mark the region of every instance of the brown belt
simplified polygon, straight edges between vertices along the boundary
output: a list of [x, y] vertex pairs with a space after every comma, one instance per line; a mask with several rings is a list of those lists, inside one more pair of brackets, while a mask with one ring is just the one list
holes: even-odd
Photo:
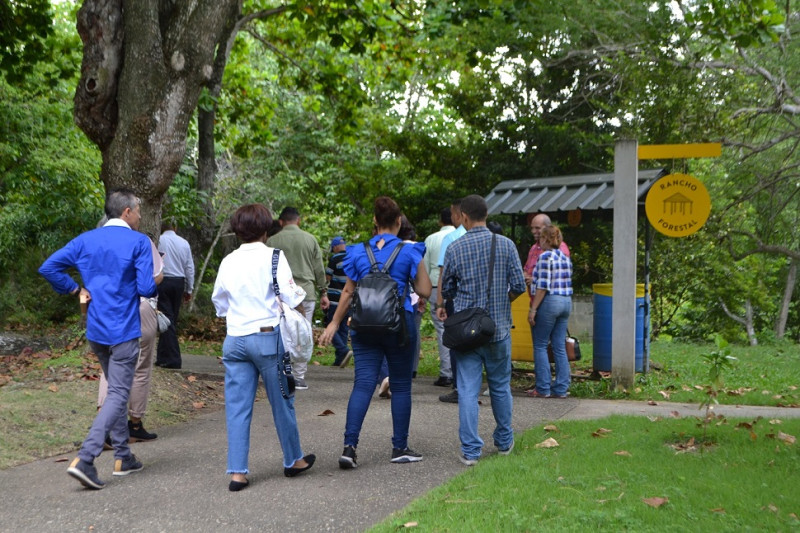
[[270, 332], [274, 331], [274, 327], [270, 326], [271, 327], [262, 327], [260, 328], [260, 332]]

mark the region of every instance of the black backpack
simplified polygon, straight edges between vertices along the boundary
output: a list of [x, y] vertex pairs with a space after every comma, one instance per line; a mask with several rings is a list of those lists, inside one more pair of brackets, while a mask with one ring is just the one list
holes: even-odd
[[370, 272], [357, 282], [352, 298], [350, 326], [358, 332], [373, 334], [399, 333], [405, 330], [404, 309], [404, 297], [399, 292], [398, 284], [388, 273], [389, 269], [405, 243], [399, 243], [393, 251], [381, 270], [378, 266], [375, 257], [368, 243], [364, 242], [364, 246], [370, 262]]

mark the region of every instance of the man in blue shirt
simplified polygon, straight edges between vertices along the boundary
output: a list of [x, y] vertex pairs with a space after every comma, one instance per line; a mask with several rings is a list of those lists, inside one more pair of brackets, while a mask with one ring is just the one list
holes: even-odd
[[[93, 460], [102, 453], [105, 435], [109, 434], [114, 450], [115, 464], [113, 475], [122, 476], [142, 469], [142, 465], [131, 452], [128, 443], [127, 405], [139, 352], [139, 339], [141, 332], [139, 307], [140, 297], [153, 297], [158, 294], [153, 274], [153, 260], [150, 241], [146, 235], [137, 231], [141, 219], [139, 198], [130, 190], [120, 189], [110, 192], [106, 198], [105, 211], [109, 220], [103, 227], [81, 234], [50, 256], [38, 270], [58, 293], [84, 296], [89, 299], [86, 333], [91, 348], [98, 358], [109, 385], [107, 398], [99, 411], [76, 457], [69, 466], [68, 473], [87, 488], [102, 489], [105, 483], [99, 479]], [[77, 268], [85, 287], [85, 291], [65, 272], [71, 268]]]
[[[494, 444], [502, 455], [508, 455], [515, 444], [511, 423], [513, 405], [510, 387], [511, 369], [511, 302], [526, 290], [522, 267], [515, 245], [507, 238], [497, 234], [495, 255], [490, 258], [492, 234], [486, 227], [487, 207], [485, 200], [477, 195], [469, 195], [462, 200], [461, 206], [465, 235], [453, 242], [446, 251], [440, 287], [443, 297], [452, 302], [453, 313], [472, 307], [484, 307], [497, 325], [495, 334], [489, 343], [467, 352], [451, 350], [451, 357], [459, 361], [456, 367], [459, 395], [459, 435], [461, 443], [460, 461], [468, 467], [476, 464], [481, 455], [483, 443], [478, 433], [478, 401], [482, 380], [482, 372], [485, 368], [496, 426], [493, 436]], [[441, 306], [436, 312], [443, 321], [448, 314]], [[492, 285], [488, 288], [490, 261], [493, 261]]]

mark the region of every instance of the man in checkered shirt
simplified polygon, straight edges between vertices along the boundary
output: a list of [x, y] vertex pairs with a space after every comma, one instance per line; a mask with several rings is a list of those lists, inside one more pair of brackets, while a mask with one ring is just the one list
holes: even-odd
[[[485, 368], [491, 399], [491, 404], [496, 424], [492, 439], [500, 454], [508, 455], [515, 444], [511, 423], [513, 401], [510, 388], [511, 368], [511, 301], [527, 290], [521, 264], [514, 242], [497, 234], [493, 266], [492, 281], [487, 300], [492, 233], [486, 228], [487, 206], [485, 200], [476, 194], [462, 199], [461, 208], [466, 234], [448, 246], [444, 260], [444, 279], [440, 281], [440, 289], [444, 298], [452, 301], [453, 311], [457, 312], [472, 307], [485, 307], [496, 324], [496, 333], [489, 343], [467, 352], [451, 350], [451, 357], [458, 357], [457, 376], [459, 387], [459, 435], [461, 442], [460, 461], [467, 466], [473, 466], [481, 456], [483, 443], [478, 433], [478, 396], [481, 390], [482, 373]], [[447, 316], [443, 305], [436, 311], [443, 321]]]

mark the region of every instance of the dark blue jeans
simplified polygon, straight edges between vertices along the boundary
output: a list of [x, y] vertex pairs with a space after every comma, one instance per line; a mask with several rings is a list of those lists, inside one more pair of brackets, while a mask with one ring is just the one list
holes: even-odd
[[393, 427], [392, 448], [406, 449], [411, 412], [411, 395], [413, 352], [417, 335], [412, 314], [406, 312], [407, 340], [401, 347], [398, 335], [367, 335], [354, 332], [351, 336], [354, 354], [355, 375], [353, 389], [349, 398], [343, 444], [357, 447], [361, 428], [375, 390], [375, 386], [384, 358], [387, 362], [391, 394], [391, 408]]
[[[348, 343], [349, 329], [347, 323], [349, 316], [349, 312], [343, 319], [340, 324], [335, 335], [332, 337], [332, 344], [335, 350], [335, 359], [333, 365], [338, 366], [349, 351]], [[332, 303], [326, 311], [326, 324], [330, 322], [338, 307]]]

